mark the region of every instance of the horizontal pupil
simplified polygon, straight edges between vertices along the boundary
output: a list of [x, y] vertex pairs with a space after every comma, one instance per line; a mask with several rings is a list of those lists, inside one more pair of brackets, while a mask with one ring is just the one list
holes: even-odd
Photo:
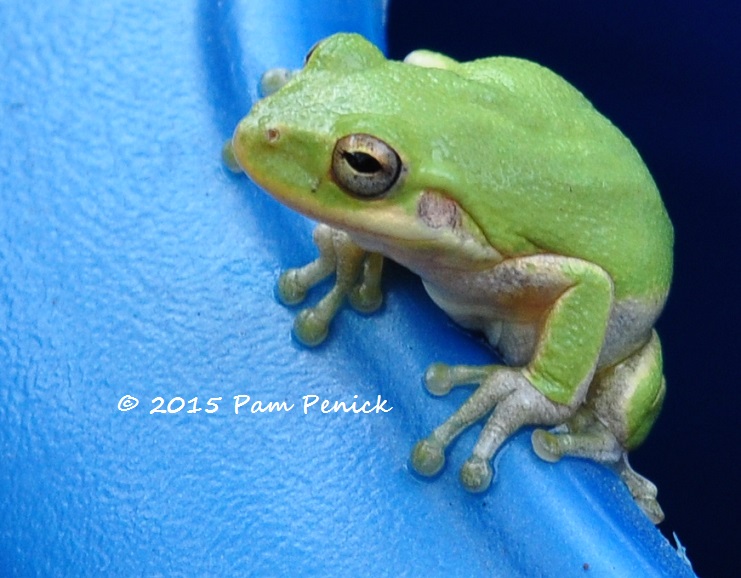
[[361, 173], [376, 173], [382, 170], [382, 167], [378, 160], [371, 155], [361, 152], [343, 152], [343, 157], [354, 170]]

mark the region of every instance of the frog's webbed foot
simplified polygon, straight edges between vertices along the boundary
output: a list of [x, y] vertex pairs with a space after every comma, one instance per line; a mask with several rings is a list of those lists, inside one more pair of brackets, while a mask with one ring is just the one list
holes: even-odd
[[370, 313], [378, 309], [382, 303], [382, 296], [380, 282], [382, 272], [383, 258], [380, 254], [369, 253], [355, 244], [345, 232], [323, 225], [318, 225], [314, 232], [314, 240], [319, 250], [319, 256], [316, 260], [301, 268], [290, 269], [282, 273], [278, 281], [278, 296], [283, 303], [291, 305], [302, 302], [305, 298], [308, 290], [333, 273], [336, 273], [336, 281], [331, 290], [313, 307], [306, 308], [300, 311], [294, 322], [294, 335], [305, 345], [316, 346], [327, 337], [329, 324], [336, 314], [346, 296], [354, 309], [364, 313]]
[[[431, 476], [439, 472], [445, 464], [445, 450], [460, 433], [484, 417], [489, 416], [470, 456], [460, 471], [460, 479], [465, 488], [473, 492], [480, 492], [489, 488], [493, 475], [490, 460], [508, 437], [523, 426], [529, 424], [554, 424], [562, 422], [574, 412], [570, 407], [552, 402], [532, 386], [520, 369], [497, 366], [487, 366], [476, 368], [469, 366], [459, 366], [447, 369], [433, 366], [433, 377], [444, 378], [428, 380], [434, 382], [432, 386], [476, 382], [475, 377], [484, 374], [479, 386], [469, 398], [454, 415], [433, 431], [431, 435], [417, 443], [412, 452], [411, 464], [420, 475]], [[439, 387], [440, 392], [451, 388]]]
[[653, 483], [633, 470], [628, 461], [627, 453], [615, 435], [587, 408], [581, 408], [574, 416], [565, 423], [549, 431], [538, 429], [532, 433], [532, 443], [535, 453], [544, 461], [555, 462], [565, 455], [591, 459], [609, 466], [615, 470], [628, 488], [635, 501], [654, 524], [660, 523], [664, 518], [664, 514], [657, 500], [657, 488]]
[[628, 461], [627, 453], [623, 453], [621, 460], [616, 465], [616, 470], [620, 477], [626, 485], [637, 504], [654, 524], [658, 524], [664, 520], [664, 513], [657, 500], [658, 491], [656, 486], [649, 480], [633, 470]]

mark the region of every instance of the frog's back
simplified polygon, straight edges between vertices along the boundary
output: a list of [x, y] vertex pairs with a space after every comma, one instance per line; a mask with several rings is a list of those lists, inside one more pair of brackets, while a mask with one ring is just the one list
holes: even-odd
[[[576, 89], [555, 73], [537, 64], [517, 58], [494, 57], [461, 64], [457, 74], [482, 84], [488, 97], [484, 115], [495, 127], [489, 140], [496, 182], [478, 184], [487, 192], [477, 200], [489, 205], [488, 210], [479, 212], [478, 219], [487, 235], [495, 235], [504, 221], [524, 240], [519, 247], [513, 247], [513, 253], [545, 251], [582, 258], [600, 265], [610, 273], [615, 283], [617, 296], [665, 296], [671, 279], [673, 230], [656, 186], [640, 156], [627, 138]], [[485, 123], [483, 118], [473, 122]]]

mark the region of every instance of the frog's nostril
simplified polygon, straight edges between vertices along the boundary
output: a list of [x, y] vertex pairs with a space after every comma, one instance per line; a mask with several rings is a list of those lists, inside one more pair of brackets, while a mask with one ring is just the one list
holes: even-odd
[[281, 135], [279, 130], [275, 128], [268, 128], [265, 132], [265, 136], [268, 144], [273, 144], [280, 140]]

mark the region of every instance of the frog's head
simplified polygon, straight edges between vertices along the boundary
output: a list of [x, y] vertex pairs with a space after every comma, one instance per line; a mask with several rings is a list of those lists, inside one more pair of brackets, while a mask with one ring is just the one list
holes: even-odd
[[446, 165], [446, 148], [451, 146], [443, 133], [430, 138], [430, 124], [425, 119], [440, 113], [434, 92], [435, 77], [427, 69], [387, 60], [376, 47], [358, 35], [342, 34], [330, 37], [312, 49], [302, 70], [277, 92], [256, 103], [249, 115], [240, 122], [233, 136], [232, 147], [238, 163], [252, 179], [281, 202], [314, 219], [348, 231], [368, 247], [380, 250], [391, 245], [430, 246], [430, 250], [444, 248], [449, 254], [465, 245], [467, 255], [490, 259], [492, 250], [471, 216], [456, 201], [457, 168]]

